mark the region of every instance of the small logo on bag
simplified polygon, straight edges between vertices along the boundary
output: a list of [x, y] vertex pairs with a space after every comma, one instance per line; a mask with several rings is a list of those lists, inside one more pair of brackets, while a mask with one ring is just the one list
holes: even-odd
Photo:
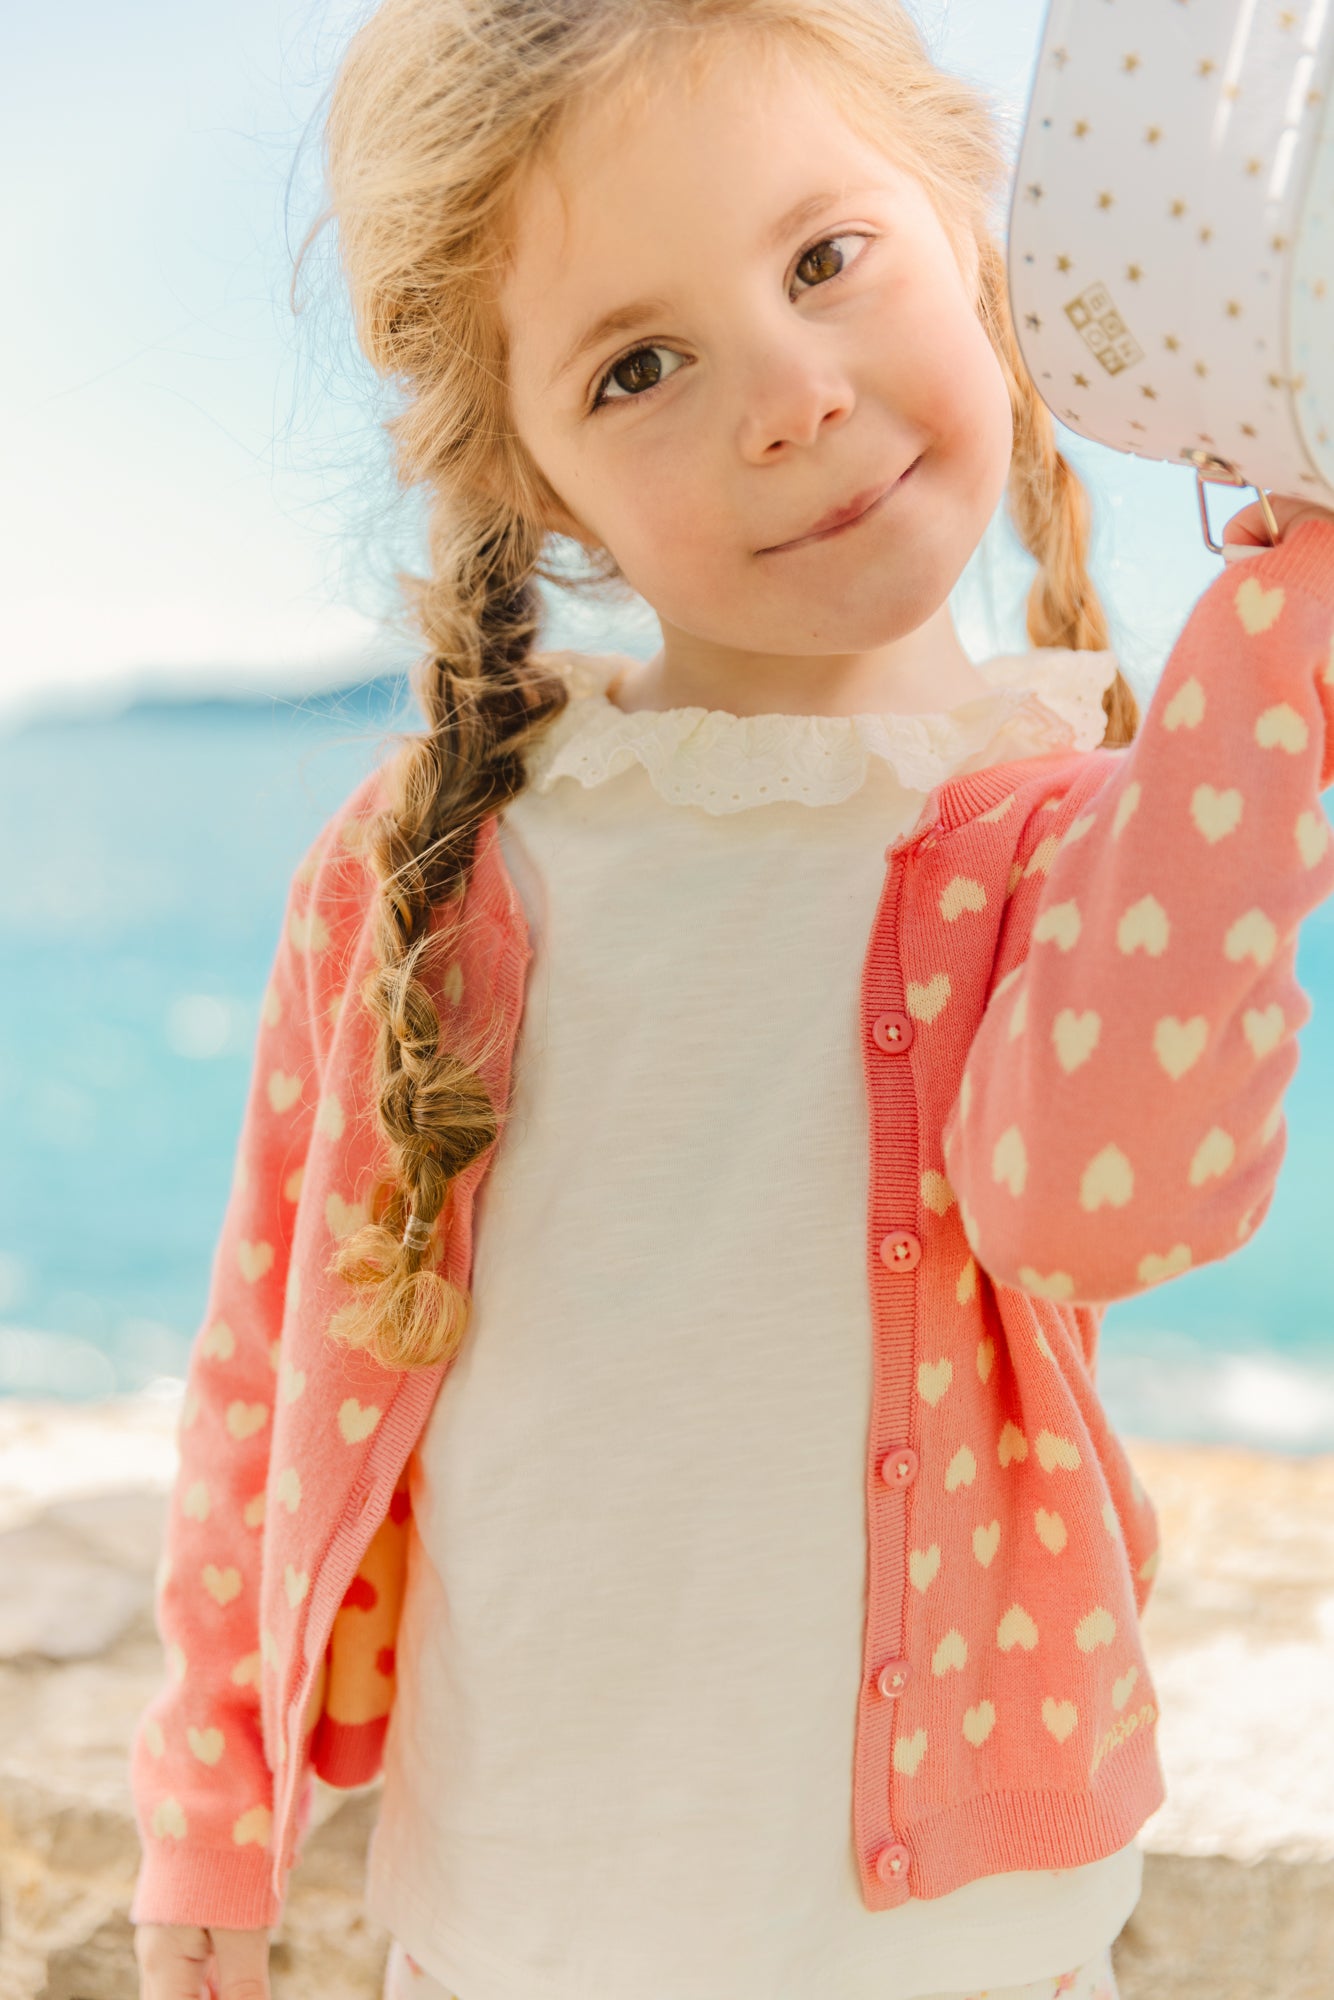
[[1064, 307], [1067, 316], [1093, 356], [1110, 375], [1117, 375], [1144, 358], [1143, 352], [1116, 310], [1106, 286], [1097, 280]]

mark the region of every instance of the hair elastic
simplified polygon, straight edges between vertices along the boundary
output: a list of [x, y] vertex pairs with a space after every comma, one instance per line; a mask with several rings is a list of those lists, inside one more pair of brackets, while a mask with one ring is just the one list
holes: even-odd
[[406, 1222], [401, 1240], [401, 1247], [426, 1248], [430, 1242], [431, 1232], [431, 1224], [410, 1211]]

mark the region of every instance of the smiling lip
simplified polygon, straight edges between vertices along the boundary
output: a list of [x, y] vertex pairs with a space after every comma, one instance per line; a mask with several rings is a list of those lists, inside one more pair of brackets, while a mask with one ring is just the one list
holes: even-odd
[[771, 553], [802, 546], [809, 542], [828, 538], [859, 521], [897, 488], [913, 469], [918, 461], [914, 461], [899, 478], [884, 485], [867, 489], [842, 508], [834, 510], [822, 518], [820, 523], [801, 537], [763, 549], [758, 553]]

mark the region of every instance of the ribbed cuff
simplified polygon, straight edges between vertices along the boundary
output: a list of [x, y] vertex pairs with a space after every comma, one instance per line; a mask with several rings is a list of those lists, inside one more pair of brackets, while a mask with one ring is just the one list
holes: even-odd
[[1334, 521], [1308, 517], [1298, 522], [1277, 547], [1263, 550], [1243, 563], [1226, 565], [1225, 574], [1231, 579], [1238, 580], [1238, 574], [1253, 574], [1267, 586], [1279, 583], [1304, 590], [1327, 608], [1334, 609]]
[[244, 1929], [272, 1928], [280, 1921], [283, 1904], [272, 1888], [273, 1859], [268, 1847], [249, 1842], [245, 1848], [211, 1849], [155, 1839], [144, 1852], [128, 1914], [130, 1922]]

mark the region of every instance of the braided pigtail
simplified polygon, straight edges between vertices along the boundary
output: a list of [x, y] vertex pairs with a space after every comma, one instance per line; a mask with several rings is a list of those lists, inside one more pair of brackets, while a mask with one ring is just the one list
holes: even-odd
[[[1039, 565], [1028, 596], [1026, 626], [1031, 644], [1089, 650], [1107, 649], [1109, 637], [1107, 618], [1087, 568], [1092, 509], [1086, 486], [1056, 444], [1054, 422], [1023, 361], [1013, 327], [1003, 252], [994, 239], [980, 244], [979, 310], [988, 328], [1009, 387], [1014, 424], [1014, 444], [1007, 491], [1007, 510], [1022, 544]], [[1119, 670], [1102, 697], [1107, 724], [1102, 747], [1120, 747], [1134, 740], [1141, 714], [1133, 691]]]
[[415, 690], [431, 725], [427, 734], [409, 739], [385, 768], [388, 806], [366, 824], [362, 853], [381, 883], [374, 919], [375, 966], [362, 983], [361, 998], [380, 1024], [374, 1064], [374, 1094], [389, 1167], [372, 1189], [369, 1221], [338, 1245], [328, 1268], [359, 1290], [333, 1317], [329, 1336], [396, 1368], [427, 1367], [452, 1358], [466, 1329], [470, 1300], [438, 1267], [441, 1238], [435, 1228], [455, 1178], [497, 1138], [500, 1120], [480, 1070], [503, 1024], [493, 1016], [480, 1043], [465, 1050], [443, 1049], [434, 977], [458, 951], [463, 902], [480, 824], [524, 786], [523, 747], [569, 700], [568, 683], [530, 658], [540, 607], [532, 576], [538, 554], [521, 522], [516, 520], [478, 544], [452, 587], [435, 576], [415, 588], [421, 622], [474, 633], [476, 658], [428, 657], [419, 668]]

